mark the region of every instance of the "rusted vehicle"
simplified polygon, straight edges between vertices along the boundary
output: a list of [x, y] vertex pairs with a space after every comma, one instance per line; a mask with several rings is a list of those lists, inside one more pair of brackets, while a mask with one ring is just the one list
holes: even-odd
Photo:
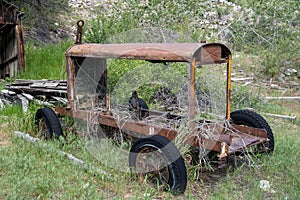
[[[40, 132], [44, 133], [48, 137], [64, 135], [57, 115], [70, 117], [84, 120], [93, 119], [93, 123], [131, 133], [133, 140], [129, 156], [129, 166], [142, 177], [148, 175], [176, 194], [185, 192], [187, 182], [186, 166], [183, 157], [173, 141], [181, 134], [182, 142], [195, 149], [205, 149], [215, 154], [220, 167], [226, 163], [226, 158], [231, 155], [241, 154], [248, 149], [254, 149], [258, 152], [271, 153], [274, 149], [274, 140], [272, 130], [264, 118], [252, 110], [238, 110], [231, 112], [230, 96], [231, 88], [231, 74], [232, 56], [230, 51], [225, 45], [218, 43], [137, 43], [115, 44], [82, 44], [77, 37], [77, 43], [66, 51], [67, 88], [67, 95], [68, 101], [67, 106], [58, 106], [53, 110], [49, 108], [39, 109], [36, 114], [36, 123]], [[187, 115], [183, 116], [171, 113], [172, 111], [163, 112], [150, 109], [146, 102], [134, 91], [129, 94], [125, 94], [130, 100], [128, 105], [122, 108], [130, 110], [137, 116], [123, 120], [117, 121], [110, 101], [112, 97], [107, 85], [109, 70], [107, 66], [109, 59], [140, 60], [151, 63], [182, 63], [186, 65], [188, 83], [187, 84]], [[198, 114], [196, 108], [196, 95], [195, 76], [197, 67], [204, 66], [215, 63], [217, 67], [222, 65], [226, 66], [226, 104], [226, 113], [222, 121], [214, 124], [208, 119], [198, 119]], [[78, 87], [82, 81], [77, 77], [83, 65], [94, 74], [101, 74], [100, 78], [91, 80], [97, 83], [92, 96], [87, 95], [92, 99], [89, 104], [81, 104], [80, 94], [83, 86]], [[147, 123], [146, 119], [154, 116], [159, 116], [172, 123], [160, 126]], [[171, 124], [180, 124], [184, 118], [189, 122], [184, 125], [188, 131], [182, 135], [177, 125], [173, 126]], [[215, 125], [213, 130], [210, 124]]]

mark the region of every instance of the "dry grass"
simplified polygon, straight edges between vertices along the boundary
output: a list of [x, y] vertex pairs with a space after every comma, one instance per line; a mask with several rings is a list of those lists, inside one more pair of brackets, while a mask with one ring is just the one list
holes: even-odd
[[8, 131], [6, 131], [8, 127], [8, 124], [4, 123], [6, 124], [1, 124], [0, 127], [0, 147], [5, 147], [10, 145], [11, 143], [10, 139], [10, 135]]

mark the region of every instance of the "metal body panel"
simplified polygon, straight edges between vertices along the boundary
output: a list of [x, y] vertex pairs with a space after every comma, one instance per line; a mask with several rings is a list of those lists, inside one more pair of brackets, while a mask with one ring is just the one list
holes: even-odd
[[71, 56], [76, 57], [87, 57], [110, 58], [135, 59], [140, 60], [174, 62], [192, 62], [193, 58], [195, 58], [198, 64], [202, 64], [217, 63], [224, 62], [231, 53], [229, 49], [225, 45], [218, 43], [128, 43], [126, 44], [77, 44], [67, 50], [66, 55], [67, 57]]
[[[195, 147], [200, 147], [208, 150], [212, 150], [218, 152], [222, 152], [222, 144], [225, 144], [229, 146], [228, 153], [232, 154], [237, 151], [240, 151], [245, 148], [245, 145], [250, 146], [266, 142], [268, 141], [267, 134], [265, 130], [237, 125], [235, 125], [227, 129], [228, 130], [223, 129], [219, 132], [214, 133], [213, 137], [208, 139], [202, 136], [200, 132], [195, 131], [195, 133], [186, 135], [183, 141], [188, 144]], [[172, 128], [154, 126], [141, 121], [129, 120], [125, 120], [117, 123], [116, 119], [111, 115], [105, 112], [97, 111], [73, 110], [63, 107], [56, 107], [55, 110], [58, 114], [84, 120], [90, 119], [98, 119], [98, 123], [103, 125], [110, 126], [116, 128], [120, 128], [118, 124], [122, 124], [121, 130], [130, 131], [147, 136], [158, 134], [172, 140], [178, 135], [178, 131]], [[241, 132], [240, 130], [244, 131], [246, 132]]]

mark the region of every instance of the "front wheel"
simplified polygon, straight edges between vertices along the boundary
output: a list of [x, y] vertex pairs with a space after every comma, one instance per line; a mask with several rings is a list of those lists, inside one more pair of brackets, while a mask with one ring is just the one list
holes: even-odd
[[38, 109], [35, 116], [35, 123], [38, 134], [43, 138], [47, 139], [58, 138], [58, 137], [63, 135], [63, 133], [61, 125], [59, 120], [57, 117], [57, 116], [53, 110], [49, 108], [40, 108], [42, 109]]
[[238, 110], [233, 112], [232, 112], [230, 116], [233, 124], [249, 126], [250, 127], [264, 129], [266, 130], [269, 141], [268, 144], [268, 153], [272, 153], [274, 151], [274, 147], [275, 145], [273, 133], [269, 125], [265, 119], [261, 116], [255, 112], [250, 110]]
[[170, 189], [173, 194], [181, 194], [185, 192], [187, 181], [187, 177], [185, 164], [183, 159], [179, 151], [176, 147], [171, 141], [164, 137], [159, 135], [155, 135], [148, 138], [144, 138], [137, 141], [132, 147], [130, 151], [129, 160], [129, 165], [140, 177], [145, 178], [155, 184], [159, 184], [162, 188], [166, 189]]

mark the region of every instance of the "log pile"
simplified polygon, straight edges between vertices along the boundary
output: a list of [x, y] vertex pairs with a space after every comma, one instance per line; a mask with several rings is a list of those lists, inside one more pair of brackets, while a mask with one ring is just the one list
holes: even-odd
[[16, 82], [6, 85], [4, 90], [0, 90], [0, 107], [4, 107], [4, 105], [11, 105], [16, 103], [22, 105], [24, 111], [26, 111], [27, 107], [30, 102], [34, 102], [40, 105], [48, 106], [63, 105], [67, 104], [67, 82], [64, 80], [17, 80]]

